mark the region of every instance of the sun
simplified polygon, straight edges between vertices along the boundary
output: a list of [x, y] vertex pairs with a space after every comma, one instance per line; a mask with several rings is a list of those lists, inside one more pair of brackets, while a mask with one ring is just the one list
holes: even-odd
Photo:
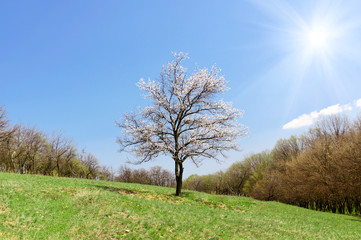
[[305, 20], [303, 25], [296, 30], [296, 34], [293, 35], [294, 43], [298, 44], [292, 49], [296, 52], [310, 65], [314, 60], [322, 60], [326, 64], [328, 64], [334, 53], [336, 49], [337, 45], [338, 30], [336, 26], [331, 23], [329, 23], [322, 21], [315, 21], [307, 24]]
[[306, 28], [307, 29], [303, 33], [305, 36], [304, 47], [314, 56], [321, 55], [325, 56], [326, 55], [330, 56], [335, 49], [335, 41], [337, 37], [337, 31], [338, 33], [337, 27], [333, 24], [328, 24], [324, 22], [314, 22], [311, 26]]
[[257, 7], [265, 13], [267, 18], [262, 24], [271, 50], [268, 54], [273, 54], [274, 60], [264, 79], [271, 80], [280, 85], [287, 82], [289, 87], [287, 105], [287, 113], [292, 112], [296, 101], [303, 102], [308, 101], [310, 97], [317, 101], [322, 99], [323, 94], [328, 94], [333, 98], [343, 99], [349, 97], [348, 91], [353, 90], [351, 80], [351, 70], [359, 68], [351, 64], [359, 64], [361, 60], [360, 54], [361, 50], [360, 39], [361, 20], [359, 14], [360, 1], [322, 0], [316, 1], [310, 0], [302, 1], [280, 0], [272, 1], [250, 0]]
[[330, 32], [325, 29], [318, 27], [316, 27], [307, 33], [307, 39], [306, 39], [308, 47], [314, 50], [328, 49], [328, 44], [330, 40], [329, 36], [330, 34], [328, 33]]

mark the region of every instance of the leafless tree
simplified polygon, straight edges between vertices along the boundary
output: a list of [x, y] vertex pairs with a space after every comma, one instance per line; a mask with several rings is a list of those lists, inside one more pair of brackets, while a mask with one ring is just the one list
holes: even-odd
[[10, 170], [9, 163], [9, 153], [8, 151], [11, 139], [14, 132], [12, 129], [9, 125], [9, 121], [6, 115], [6, 111], [0, 105], [0, 171], [8, 171]]
[[48, 140], [47, 156], [48, 162], [48, 166], [47, 168], [48, 174], [52, 174], [51, 172], [55, 169], [58, 175], [61, 176], [65, 176], [66, 168], [71, 165], [69, 165], [69, 161], [76, 156], [76, 150], [72, 144], [71, 140], [67, 139], [68, 138], [63, 137], [61, 133], [57, 134], [55, 134], [51, 137]]
[[99, 176], [98, 175], [100, 168], [98, 159], [92, 154], [83, 152], [80, 157], [80, 159], [81, 163], [85, 166], [85, 170], [84, 171], [85, 175], [84, 177], [88, 179], [95, 179]]
[[4, 143], [9, 136], [9, 128], [8, 130], [9, 124], [9, 120], [7, 118], [5, 110], [0, 105], [0, 145], [3, 141]]
[[36, 158], [39, 154], [44, 146], [45, 140], [43, 136], [39, 131], [34, 128], [28, 128], [21, 125], [15, 125], [16, 133], [16, 137], [19, 149], [21, 149], [23, 153], [21, 159], [19, 159], [19, 169], [20, 173], [33, 173], [36, 168]]
[[151, 181], [153, 185], [162, 186], [168, 186], [168, 187], [172, 186], [174, 182], [174, 178], [170, 171], [163, 169], [159, 166], [155, 166], [151, 168], [150, 167], [149, 173], [151, 180]]
[[100, 166], [99, 174], [100, 176], [99, 175], [100, 180], [114, 181], [115, 179], [115, 173], [112, 167], [102, 166]]
[[118, 170], [118, 175], [116, 179], [116, 181], [124, 182], [128, 183], [132, 182], [132, 169], [124, 165], [121, 165]]

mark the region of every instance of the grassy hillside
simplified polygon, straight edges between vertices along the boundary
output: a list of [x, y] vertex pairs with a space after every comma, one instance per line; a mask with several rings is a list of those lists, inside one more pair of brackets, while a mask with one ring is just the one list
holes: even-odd
[[211, 195], [186, 190], [181, 198], [173, 196], [174, 189], [133, 184], [27, 175], [21, 175], [0, 173], [0, 239], [361, 239], [361, 218], [313, 211], [274, 202], [262, 202], [247, 198]]

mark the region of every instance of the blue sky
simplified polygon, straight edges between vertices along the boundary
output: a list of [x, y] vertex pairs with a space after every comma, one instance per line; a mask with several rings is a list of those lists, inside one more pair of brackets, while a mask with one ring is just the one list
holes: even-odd
[[[241, 122], [249, 128], [249, 135], [239, 141], [242, 152], [230, 152], [229, 157], [220, 164], [205, 159], [200, 169], [187, 163], [185, 171], [187, 177], [191, 173], [207, 174], [223, 169], [251, 153], [272, 148], [278, 139], [305, 132], [312, 123], [322, 116], [341, 113], [353, 116], [361, 112], [361, 77], [361, 48], [359, 43], [361, 38], [361, 1], [307, 1], [156, 1], [88, 1], [1, 1], [0, 6], [0, 105], [4, 106], [13, 124], [20, 122], [29, 127], [34, 126], [48, 133], [60, 130], [75, 143], [78, 149], [84, 149], [95, 154], [102, 164], [116, 168], [131, 156], [118, 153], [118, 147], [115, 141], [120, 132], [115, 123], [123, 114], [146, 104], [136, 86], [140, 78], [157, 79], [162, 66], [172, 59], [171, 53], [175, 51], [189, 52], [190, 59], [184, 64], [191, 70], [195, 64], [205, 68], [215, 64], [221, 68], [231, 90], [222, 97], [226, 100], [232, 101], [234, 106], [245, 111]], [[173, 171], [172, 159], [163, 157], [156, 161], [138, 166], [146, 168], [157, 164]]]

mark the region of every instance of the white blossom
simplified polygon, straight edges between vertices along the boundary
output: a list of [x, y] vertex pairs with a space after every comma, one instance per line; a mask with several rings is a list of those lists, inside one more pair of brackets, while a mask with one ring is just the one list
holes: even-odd
[[140, 79], [137, 87], [144, 92], [144, 96], [152, 101], [151, 105], [141, 110], [137, 113], [125, 114], [122, 122], [116, 122], [123, 131], [123, 135], [117, 139], [122, 150], [129, 150], [135, 153], [140, 163], [149, 161], [157, 157], [161, 154], [169, 154], [176, 163], [176, 170], [178, 165], [182, 168], [182, 163], [187, 159], [191, 159], [196, 166], [205, 158], [217, 159], [218, 154], [224, 155], [225, 151], [238, 148], [235, 140], [247, 134], [247, 128], [237, 122], [243, 113], [237, 109], [233, 108], [231, 104], [219, 99], [219, 95], [227, 91], [226, 82], [219, 69], [214, 66], [210, 69], [197, 69], [188, 76], [186, 70], [179, 64], [189, 57], [183, 53], [174, 53], [174, 61], [165, 65], [157, 81]]

